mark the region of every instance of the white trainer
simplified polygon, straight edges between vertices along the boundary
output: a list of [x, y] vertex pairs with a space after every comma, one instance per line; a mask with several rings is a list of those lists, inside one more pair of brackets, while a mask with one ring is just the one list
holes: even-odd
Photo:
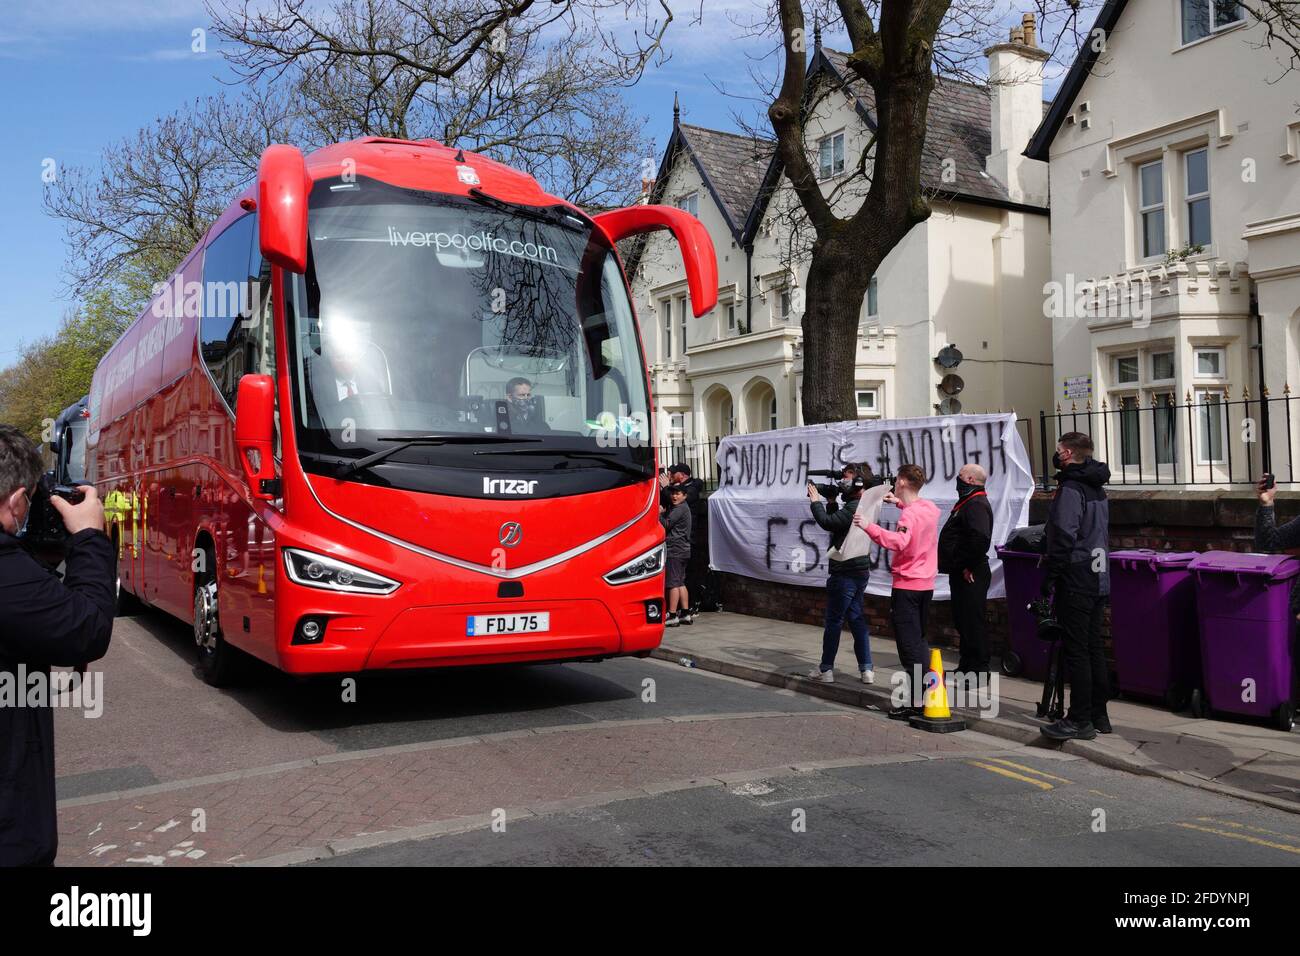
[[867, 684], [875, 684], [875, 677], [874, 670], [869, 670], [861, 671], [860, 674], [862, 683]]
[[821, 671], [819, 667], [814, 667], [804, 675], [808, 679], [826, 683], [834, 683], [834, 670]]

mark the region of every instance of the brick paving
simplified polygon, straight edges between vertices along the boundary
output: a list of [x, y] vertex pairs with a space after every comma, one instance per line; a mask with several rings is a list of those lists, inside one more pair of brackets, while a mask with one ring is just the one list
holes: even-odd
[[[821, 713], [593, 724], [561, 729], [518, 732], [326, 758], [306, 766], [260, 768], [233, 780], [178, 782], [159, 792], [132, 792], [63, 802], [59, 810], [60, 865], [204, 865], [251, 861], [365, 834], [490, 814], [495, 808], [512, 809], [700, 777], [837, 759], [968, 752], [978, 745], [955, 735], [929, 735], [873, 714]], [[195, 810], [202, 810], [206, 829], [194, 833]]]

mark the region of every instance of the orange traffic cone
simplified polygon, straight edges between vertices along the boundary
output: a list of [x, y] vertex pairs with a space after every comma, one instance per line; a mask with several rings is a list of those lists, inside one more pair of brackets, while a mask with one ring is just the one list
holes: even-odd
[[941, 655], [939, 650], [932, 648], [930, 665], [924, 677], [923, 711], [921, 715], [911, 717], [908, 722], [912, 727], [938, 733], [949, 733], [966, 729], [965, 720], [952, 717], [947, 698]]

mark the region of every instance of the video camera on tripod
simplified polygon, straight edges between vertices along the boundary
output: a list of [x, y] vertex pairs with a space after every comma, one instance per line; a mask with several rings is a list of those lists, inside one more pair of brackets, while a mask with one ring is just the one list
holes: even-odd
[[[864, 470], [853, 466], [845, 466], [839, 469], [809, 469], [807, 474], [818, 493], [829, 502], [833, 502], [840, 494], [847, 494], [854, 490], [875, 487], [888, 482], [892, 484], [893, 477], [888, 475], [873, 475], [865, 480], [862, 476]], [[817, 484], [810, 479], [815, 476], [835, 479], [831, 484]], [[844, 479], [843, 472], [849, 468], [853, 468], [855, 477], [851, 479]]]

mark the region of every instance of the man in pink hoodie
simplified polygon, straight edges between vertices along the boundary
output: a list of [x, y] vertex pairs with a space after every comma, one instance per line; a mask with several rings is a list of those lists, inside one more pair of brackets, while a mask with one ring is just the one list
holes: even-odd
[[[926, 479], [923, 469], [913, 463], [898, 468], [893, 490], [884, 500], [897, 506], [900, 512], [896, 530], [889, 531], [857, 514], [854, 521], [878, 545], [893, 552], [892, 560], [891, 620], [901, 664], [912, 685], [912, 701], [919, 700], [929, 651], [926, 635], [929, 605], [933, 595], [938, 559], [937, 543], [939, 510], [933, 502], [919, 496]], [[902, 720], [920, 712], [918, 707], [905, 705], [891, 709], [889, 717]]]

